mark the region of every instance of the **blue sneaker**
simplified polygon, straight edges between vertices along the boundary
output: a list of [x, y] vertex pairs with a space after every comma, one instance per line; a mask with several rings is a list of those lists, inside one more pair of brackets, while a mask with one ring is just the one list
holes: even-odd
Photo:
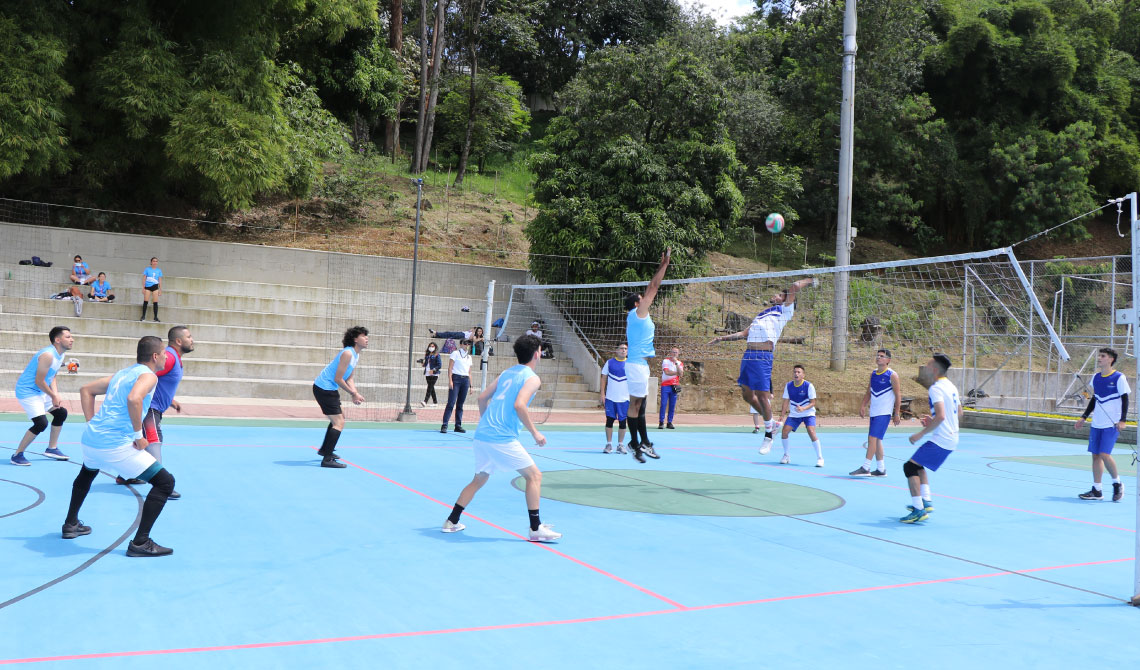
[[27, 459], [23, 453], [16, 453], [11, 456], [10, 461], [11, 464], [21, 466], [30, 466], [31, 464]]
[[923, 510], [919, 510], [911, 506], [907, 506], [911, 513], [899, 519], [899, 522], [911, 524], [922, 521], [927, 519], [929, 515]]
[[51, 458], [58, 460], [69, 460], [69, 457], [57, 448], [49, 448], [44, 451], [44, 455]]
[[932, 501], [933, 500], [924, 500], [924, 511], [928, 513], [934, 511], [934, 507]]

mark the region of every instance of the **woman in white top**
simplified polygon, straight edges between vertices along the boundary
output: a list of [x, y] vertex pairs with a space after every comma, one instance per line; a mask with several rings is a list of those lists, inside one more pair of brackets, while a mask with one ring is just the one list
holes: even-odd
[[470, 371], [472, 360], [470, 353], [471, 339], [464, 339], [459, 342], [459, 347], [450, 354], [447, 375], [449, 387], [447, 403], [444, 411], [441, 432], [446, 434], [453, 408], [455, 412], [455, 433], [466, 433], [462, 426], [463, 408], [470, 385]]

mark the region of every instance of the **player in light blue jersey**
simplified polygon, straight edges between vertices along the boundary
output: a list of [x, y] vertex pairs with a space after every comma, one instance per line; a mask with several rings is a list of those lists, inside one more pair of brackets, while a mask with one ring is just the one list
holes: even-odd
[[644, 456], [659, 458], [648, 437], [645, 415], [645, 401], [648, 394], [649, 366], [647, 359], [655, 357], [654, 340], [655, 326], [649, 312], [668, 267], [671, 257], [671, 249], [667, 248], [661, 257], [660, 264], [643, 293], [629, 293], [623, 302], [627, 313], [626, 339], [628, 347], [628, 358], [625, 366], [630, 402], [627, 421], [631, 439], [630, 446], [634, 458], [642, 463], [646, 462]]
[[550, 542], [560, 538], [561, 534], [553, 531], [550, 525], [541, 523], [539, 509], [542, 474], [519, 440], [523, 428], [531, 434], [537, 446], [544, 446], [547, 440], [538, 430], [529, 415], [528, 405], [542, 384], [535, 371], [541, 353], [542, 341], [528, 334], [517, 339], [513, 347], [519, 364], [504, 371], [479, 397], [480, 420], [474, 436], [473, 446], [476, 463], [476, 474], [469, 484], [461, 491], [451, 513], [440, 530], [446, 533], [462, 531], [466, 526], [460, 522], [462, 512], [495, 470], [517, 470], [526, 480], [525, 494], [530, 524], [528, 539], [533, 542]]
[[343, 429], [345, 420], [341, 406], [340, 391], [342, 389], [349, 393], [354, 404], [359, 405], [364, 402], [364, 398], [357, 390], [352, 378], [361, 353], [369, 344], [369, 332], [364, 326], [355, 326], [346, 330], [342, 340], [343, 349], [322, 371], [315, 380], [313, 386], [314, 396], [323, 413], [330, 421], [322, 445], [317, 452], [322, 458], [321, 467], [332, 468], [346, 468], [345, 464], [339, 462], [339, 457], [334, 450]]
[[[91, 527], [80, 522], [78, 514], [93, 481], [102, 469], [127, 479], [138, 479], [151, 484], [151, 489], [145, 499], [135, 537], [128, 545], [126, 554], [133, 557], [152, 557], [170, 555], [174, 550], [157, 544], [150, 537], [150, 531], [174, 489], [175, 479], [146, 449], [148, 443], [143, 433], [143, 420], [149, 408], [157, 382], [156, 372], [165, 366], [166, 354], [163, 342], [159, 337], [145, 336], [138, 341], [136, 356], [137, 364], [83, 386], [80, 395], [87, 426], [82, 436], [83, 464], [73, 483], [71, 499], [61, 536], [66, 540], [91, 533]], [[95, 412], [95, 398], [100, 395], [106, 396], [99, 410]]]
[[58, 449], [57, 445], [60, 432], [68, 412], [62, 405], [62, 398], [58, 392], [55, 377], [63, 362], [64, 353], [73, 347], [74, 340], [69, 328], [57, 325], [48, 333], [51, 345], [36, 352], [16, 382], [15, 395], [18, 402], [25, 411], [32, 424], [21, 440], [15, 453], [9, 458], [12, 465], [31, 466], [23, 452], [49, 425], [47, 414], [52, 415], [49, 443], [44, 455], [56, 460], [68, 460], [68, 456]]

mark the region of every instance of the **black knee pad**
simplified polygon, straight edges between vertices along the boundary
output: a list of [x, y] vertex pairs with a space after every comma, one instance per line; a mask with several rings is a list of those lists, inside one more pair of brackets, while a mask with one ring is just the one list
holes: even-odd
[[63, 407], [59, 407], [52, 410], [50, 413], [54, 417], [50, 425], [58, 427], [63, 425], [68, 415], [67, 409]]
[[[607, 428], [612, 428], [614, 423], [615, 419], [612, 417], [607, 416], [605, 426]], [[621, 422], [621, 427], [624, 428], [624, 421]]]
[[174, 491], [175, 477], [164, 468], [151, 477], [149, 482], [155, 491], [168, 497]]
[[35, 435], [39, 435], [46, 430], [49, 424], [46, 415], [41, 415], [32, 419], [32, 427], [28, 430]]
[[619, 422], [619, 429], [623, 430], [627, 428], [627, 420], [622, 418]]
[[907, 461], [903, 466], [903, 472], [906, 477], [920, 476], [920, 473], [924, 471], [924, 467], [916, 464], [911, 461]]

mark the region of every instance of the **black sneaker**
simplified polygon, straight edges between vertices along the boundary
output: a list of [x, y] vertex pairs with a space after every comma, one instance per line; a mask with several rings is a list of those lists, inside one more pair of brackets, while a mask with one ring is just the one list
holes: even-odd
[[642, 447], [638, 444], [631, 442], [630, 441], [629, 446], [630, 450], [634, 459], [641, 463], [646, 463], [645, 457], [642, 453]]
[[79, 536], [90, 534], [92, 530], [90, 526], [83, 525], [81, 520], [74, 524], [64, 523], [62, 527], [62, 539], [73, 539]]
[[330, 457], [324, 457], [321, 463], [321, 467], [330, 468], [338, 468], [342, 469], [347, 467], [346, 465], [338, 461], [334, 458]]
[[855, 470], [850, 472], [848, 476], [857, 477], [864, 477], [871, 476], [872, 473], [865, 466], [861, 466]]
[[148, 538], [144, 543], [136, 544], [133, 540], [128, 543], [126, 554], [131, 557], [156, 557], [169, 555], [173, 553], [173, 549], [159, 545], [153, 541], [153, 539]]
[[656, 452], [651, 442], [643, 445], [642, 449], [645, 455], [651, 458], [656, 459], [660, 459], [660, 456]]
[[440, 432], [441, 433], [447, 433], [447, 426], [445, 425], [441, 427]]
[[1088, 491], [1077, 496], [1081, 499], [1088, 500], [1102, 500], [1102, 491], [1092, 488]]
[[884, 468], [883, 470], [877, 470], [879, 469], [871, 471], [871, 476], [878, 477], [885, 476], [888, 474], [887, 473]]
[[139, 485], [145, 483], [140, 479], [135, 478], [125, 479], [120, 476], [116, 476], [116, 484], [121, 485]]
[[182, 497], [180, 493], [176, 491], [172, 491], [172, 493], [168, 496], [168, 500], [177, 500], [181, 498]]
[[666, 424], [666, 428], [669, 429], [675, 429], [674, 425], [670, 422], [667, 422]]
[[1113, 492], [1112, 501], [1116, 502], [1120, 501], [1123, 497], [1124, 492], [1122, 483], [1113, 483]]
[[466, 433], [466, 430], [461, 426], [456, 426], [453, 432], [458, 433]]
[[659, 430], [664, 428], [664, 422], [659, 422], [658, 427]]

